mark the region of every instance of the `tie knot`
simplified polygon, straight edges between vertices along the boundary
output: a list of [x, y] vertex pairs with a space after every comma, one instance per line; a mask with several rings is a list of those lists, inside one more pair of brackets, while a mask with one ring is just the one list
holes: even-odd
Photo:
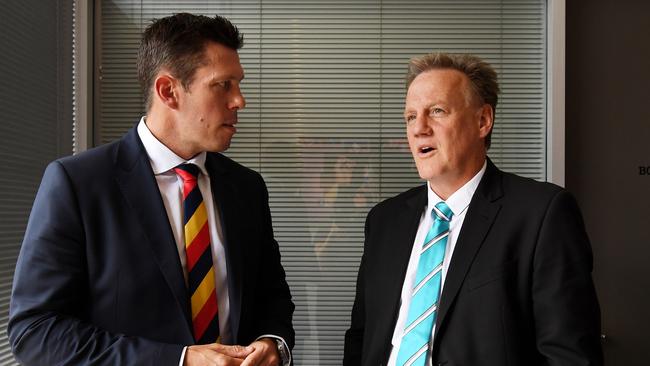
[[442, 201], [438, 203], [433, 207], [432, 212], [434, 219], [439, 220], [446, 221], [450, 221], [453, 215], [452, 211], [447, 204], [443, 201]]
[[196, 181], [199, 174], [200, 170], [198, 166], [194, 164], [181, 164], [174, 168], [174, 171], [185, 181]]

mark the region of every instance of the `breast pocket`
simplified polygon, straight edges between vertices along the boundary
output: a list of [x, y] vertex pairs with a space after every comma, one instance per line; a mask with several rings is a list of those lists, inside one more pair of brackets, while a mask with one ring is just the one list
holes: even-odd
[[507, 262], [501, 265], [481, 270], [479, 273], [471, 273], [467, 280], [467, 291], [471, 292], [500, 280], [510, 280], [514, 273], [514, 269], [516, 266], [516, 262], [512, 261], [513, 262]]

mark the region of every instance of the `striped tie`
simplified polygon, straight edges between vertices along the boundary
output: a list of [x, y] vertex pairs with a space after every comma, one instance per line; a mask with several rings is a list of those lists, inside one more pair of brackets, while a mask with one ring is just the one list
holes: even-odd
[[204, 344], [216, 342], [219, 336], [219, 330], [218, 311], [215, 282], [215, 274], [212, 259], [210, 239], [206, 208], [197, 182], [197, 178], [200, 171], [195, 164], [181, 164], [173, 170], [183, 179], [183, 191], [184, 231], [189, 293], [191, 297], [191, 308], [194, 338], [197, 344]]
[[396, 362], [397, 366], [420, 366], [425, 365], [427, 357], [430, 357], [429, 343], [436, 318], [441, 285], [442, 266], [449, 230], [449, 222], [453, 214], [450, 208], [443, 202], [439, 202], [432, 210], [433, 224], [426, 237], [420, 253], [420, 256], [405, 328]]

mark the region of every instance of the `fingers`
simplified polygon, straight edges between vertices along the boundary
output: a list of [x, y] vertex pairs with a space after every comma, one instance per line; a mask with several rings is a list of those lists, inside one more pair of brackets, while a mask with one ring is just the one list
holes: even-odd
[[201, 366], [205, 365], [224, 366], [278, 366], [280, 363], [280, 359], [274, 339], [264, 338], [245, 347], [240, 345], [225, 345], [216, 343], [204, 345], [199, 345], [189, 346], [186, 352], [184, 366]]
[[214, 344], [210, 344], [211, 348], [215, 351], [222, 354], [232, 357], [237, 358], [244, 359], [252, 353], [256, 349], [250, 345], [245, 347], [240, 345], [225, 345], [216, 343]]
[[241, 358], [232, 357], [219, 353], [215, 351], [211, 351], [211, 357], [207, 365], [213, 366], [240, 366], [243, 361]]
[[229, 346], [218, 344], [209, 344], [205, 345], [194, 345], [188, 347], [185, 355], [184, 366], [202, 366], [206, 365], [215, 366], [240, 366], [246, 357], [250, 355], [254, 351], [254, 347], [233, 346]]
[[242, 362], [241, 366], [279, 366], [280, 361], [276, 346], [274, 341], [270, 339], [263, 339], [252, 343], [249, 347], [253, 347], [254, 351]]

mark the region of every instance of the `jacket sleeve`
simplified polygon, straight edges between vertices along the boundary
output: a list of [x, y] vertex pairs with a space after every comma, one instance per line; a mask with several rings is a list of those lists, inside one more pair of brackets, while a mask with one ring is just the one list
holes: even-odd
[[[364, 273], [367, 245], [364, 244], [364, 253], [362, 257], [358, 274], [356, 286], [356, 293], [351, 315], [351, 323], [350, 327], [345, 333], [343, 366], [352, 366], [361, 365], [366, 315], [365, 312], [365, 275]], [[366, 244], [369, 237], [369, 229], [370, 213], [369, 213], [364, 229]]]
[[532, 293], [537, 347], [549, 365], [602, 365], [603, 359], [600, 337], [600, 311], [591, 275], [592, 267], [592, 253], [580, 211], [573, 197], [562, 189], [550, 202], [540, 230], [534, 256]]
[[263, 268], [259, 271], [260, 275], [258, 280], [261, 284], [257, 287], [264, 290], [266, 301], [259, 309], [262, 314], [259, 318], [260, 322], [257, 336], [268, 334], [281, 337], [291, 349], [295, 346], [295, 335], [292, 323], [293, 312], [295, 308], [282, 264], [278, 242], [274, 238], [268, 193], [265, 183], [260, 175], [260, 196], [258, 202], [260, 206], [261, 218], [259, 225], [263, 242], [261, 247], [263, 260], [261, 261]]
[[167, 344], [128, 335], [111, 333], [96, 326], [87, 321], [87, 309], [92, 305], [89, 296], [90, 283], [88, 279], [83, 220], [73, 185], [61, 162], [53, 162], [46, 169], [31, 212], [15, 271], [8, 326], [8, 333], [12, 350], [17, 360], [24, 365], [115, 365], [123, 364], [142, 365], [178, 365], [184, 345]]

